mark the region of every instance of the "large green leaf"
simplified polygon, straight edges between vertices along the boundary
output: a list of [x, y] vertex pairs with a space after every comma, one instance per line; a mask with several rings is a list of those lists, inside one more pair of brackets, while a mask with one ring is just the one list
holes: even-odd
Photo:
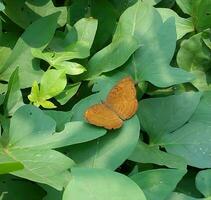
[[135, 183], [125, 176], [117, 173], [106, 170], [98, 169], [75, 168], [72, 171], [72, 178], [65, 190], [63, 196], [63, 200], [75, 199], [80, 200], [85, 200], [83, 199], [92, 200], [98, 199], [105, 200], [109, 200], [107, 199], [114, 200], [118, 199], [125, 200], [146, 200], [146, 199], [142, 191]]
[[177, 15], [177, 13], [170, 9], [166, 8], [157, 8], [157, 9], [161, 16], [163, 20], [164, 21], [165, 21], [170, 18], [173, 17], [175, 20], [176, 30], [177, 36], [177, 40], [181, 38], [186, 34], [190, 32], [194, 31], [193, 23], [191, 18], [187, 19], [181, 17]]
[[17, 2], [15, 2], [11, 0], [5, 0], [6, 5], [6, 9], [4, 11], [5, 13], [10, 19], [23, 28], [27, 28], [31, 23], [35, 21], [41, 17], [44, 17], [59, 11], [61, 13], [58, 19], [58, 23], [61, 27], [62, 26], [66, 23], [67, 19], [67, 8], [65, 7], [55, 7], [52, 1], [53, 0], [39, 0], [35, 2], [32, 0], [20, 0]]
[[132, 180], [136, 182], [143, 191], [147, 199], [148, 200], [157, 200], [159, 195], [159, 200], [166, 200], [167, 197], [173, 192], [176, 187], [177, 184], [185, 173], [187, 173], [183, 170], [171, 169], [157, 169], [153, 170], [148, 170], [140, 173], [134, 174], [131, 178]]
[[146, 99], [140, 101], [138, 113], [141, 123], [143, 127], [147, 132], [150, 136], [150, 142], [155, 144], [157, 140], [158, 142], [162, 136], [171, 132], [182, 126], [186, 122], [188, 121], [196, 109], [200, 101], [201, 93], [188, 92], [183, 94], [168, 96], [170, 97], [165, 97]]
[[63, 190], [62, 189], [67, 183], [70, 177], [70, 175], [68, 169], [74, 166], [74, 162], [73, 161], [62, 154], [56, 151], [50, 150], [41, 150], [37, 149], [31, 150], [25, 149], [18, 149], [16, 150], [6, 151], [5, 155], [12, 159], [17, 160], [22, 164], [24, 165], [24, 169], [13, 172], [11, 172], [11, 174], [24, 178], [37, 182], [44, 183], [49, 185], [59, 190]]
[[[11, 120], [10, 128], [9, 133], [9, 148], [15, 149], [26, 148], [33, 148], [33, 147], [45, 149], [56, 148], [65, 146], [84, 142], [95, 139], [105, 134], [106, 130], [100, 128], [96, 128], [86, 123], [78, 121], [66, 123], [63, 132], [55, 132], [55, 128], [56, 124], [54, 120], [50, 117], [46, 115], [39, 109], [33, 106], [27, 105], [17, 110], [13, 116]], [[20, 129], [22, 131], [16, 131]]]
[[[29, 26], [18, 40], [12, 52], [4, 66], [1, 70], [1, 79], [5, 80], [9, 80], [9, 78], [14, 70], [19, 66], [19, 74], [21, 89], [26, 87], [31, 86], [34, 80], [40, 80], [42, 72], [39, 68], [39, 64], [38, 60], [33, 60], [34, 58], [31, 53], [31, 48], [39, 48], [43, 49], [48, 43], [52, 38], [56, 28], [57, 19], [60, 13], [57, 13], [41, 18], [33, 23]], [[34, 37], [39, 35], [42, 35], [42, 37]], [[45, 29], [42, 28], [45, 27]]]
[[170, 134], [166, 134], [162, 137], [158, 143], [163, 146], [165, 146], [166, 150], [171, 153], [184, 157], [190, 166], [191, 165], [200, 168], [209, 168], [211, 165], [210, 159], [211, 153], [210, 143], [211, 139], [210, 130], [211, 132], [210, 121], [211, 121], [210, 116], [210, 101], [206, 101], [210, 99], [210, 92], [204, 93], [204, 95], [196, 111], [191, 119], [189, 119], [189, 123], [185, 124], [185, 125], [174, 132]]
[[65, 153], [71, 158], [80, 166], [92, 168], [105, 168], [109, 169], [114, 170], [118, 167], [127, 159], [134, 149], [137, 143], [139, 136], [139, 122], [136, 116], [129, 120], [125, 121], [123, 127], [120, 129], [115, 130], [110, 132], [106, 135], [95, 140], [85, 143], [66, 148]]
[[[193, 75], [190, 74], [178, 68], [174, 68], [169, 65], [174, 53], [176, 45], [176, 37], [175, 22], [173, 18], [170, 18], [163, 23], [160, 15], [157, 10], [148, 4], [139, 2], [127, 10], [127, 12], [135, 13], [137, 11], [136, 17], [134, 23], [135, 37], [140, 39], [139, 40], [143, 46], [138, 49], [127, 64], [127, 70], [133, 75], [135, 80], [142, 82], [144, 81], [148, 81], [155, 85], [159, 87], [166, 87], [177, 84], [181, 83], [188, 82], [193, 79]], [[118, 31], [118, 26], [116, 32], [121, 32], [123, 27]], [[127, 26], [128, 31], [130, 30]]]

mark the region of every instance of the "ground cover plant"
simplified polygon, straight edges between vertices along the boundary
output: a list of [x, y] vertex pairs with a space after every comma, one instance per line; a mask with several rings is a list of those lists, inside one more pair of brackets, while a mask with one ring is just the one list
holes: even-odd
[[[211, 199], [211, 38], [211, 0], [65, 0], [0, 0], [0, 165], [0, 200], [7, 200], [99, 200], [206, 200]], [[111, 88], [128, 75], [135, 82], [138, 110], [132, 118], [125, 120], [121, 128], [110, 130], [89, 124], [84, 117], [85, 111], [91, 106], [105, 100]]]

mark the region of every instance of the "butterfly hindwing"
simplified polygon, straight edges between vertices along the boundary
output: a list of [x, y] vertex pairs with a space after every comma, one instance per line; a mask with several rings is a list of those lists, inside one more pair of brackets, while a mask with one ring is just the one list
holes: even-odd
[[136, 91], [135, 86], [133, 80], [129, 77], [125, 77], [127, 78], [124, 78], [112, 88], [108, 95], [106, 99], [105, 104], [115, 112], [120, 118], [124, 120], [128, 119], [133, 116], [136, 112], [138, 107], [138, 102], [136, 98]]
[[122, 126], [123, 122], [116, 114], [116, 113], [103, 104], [95, 104], [87, 109], [85, 113], [85, 117], [87, 121], [91, 124], [98, 126], [103, 127], [107, 129], [114, 129], [119, 128]]

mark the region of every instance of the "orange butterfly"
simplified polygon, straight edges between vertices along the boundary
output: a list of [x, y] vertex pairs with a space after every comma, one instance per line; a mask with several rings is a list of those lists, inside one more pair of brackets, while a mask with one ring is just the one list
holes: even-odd
[[138, 102], [136, 98], [136, 91], [135, 86], [133, 81], [130, 77], [126, 77], [119, 81], [111, 90], [108, 95], [106, 99], [103, 103], [96, 104], [88, 108], [85, 112], [85, 119], [91, 124], [109, 129], [115, 129], [120, 128], [123, 124], [123, 120], [129, 119], [130, 118], [136, 113], [138, 106]]

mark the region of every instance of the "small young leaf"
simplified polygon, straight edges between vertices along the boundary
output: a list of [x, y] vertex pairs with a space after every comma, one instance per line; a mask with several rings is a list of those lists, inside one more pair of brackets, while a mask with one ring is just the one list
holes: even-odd
[[45, 98], [43, 99], [48, 99], [57, 95], [63, 91], [67, 83], [65, 72], [64, 70], [57, 70], [51, 69], [47, 71], [46, 71], [43, 76], [41, 80], [40, 89], [40, 97]]
[[55, 67], [57, 69], [64, 69], [66, 74], [72, 75], [76, 75], [81, 74], [87, 70], [81, 65], [77, 63], [73, 62], [65, 61], [61, 61], [63, 62], [58, 62], [52, 66]]

